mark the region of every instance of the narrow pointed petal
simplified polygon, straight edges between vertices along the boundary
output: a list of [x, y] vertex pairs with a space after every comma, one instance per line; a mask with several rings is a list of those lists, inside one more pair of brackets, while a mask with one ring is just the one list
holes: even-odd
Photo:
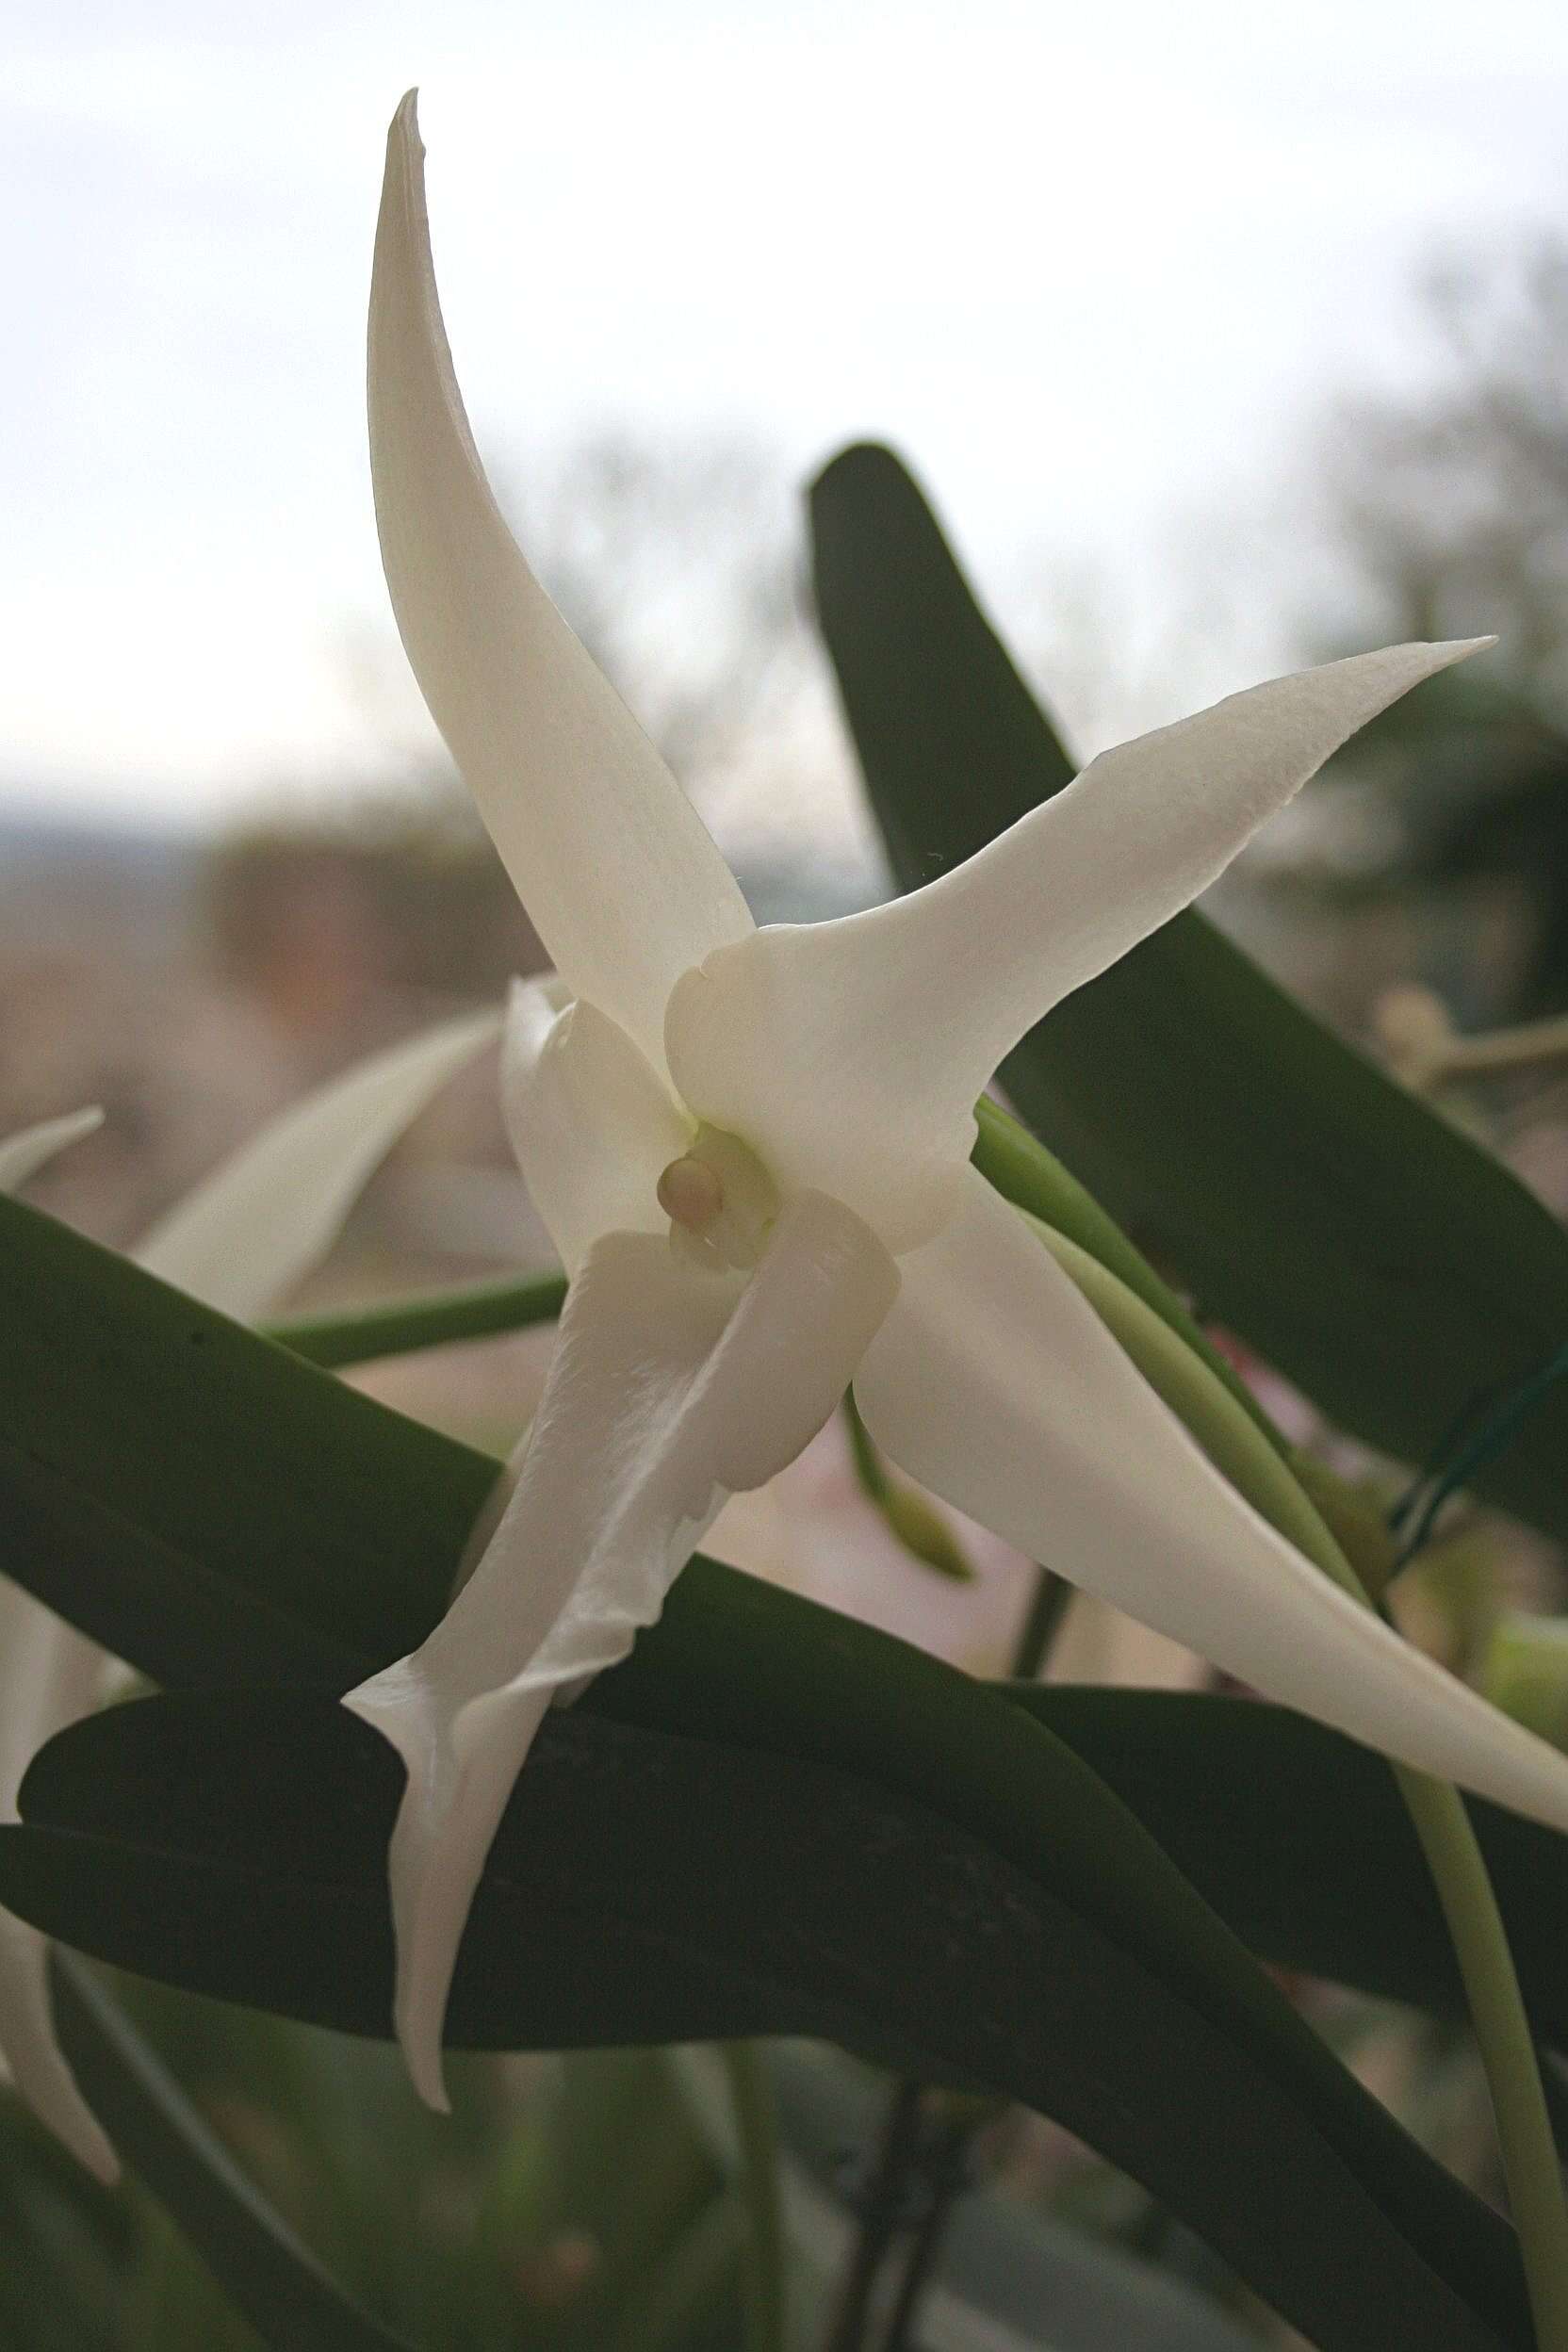
[[611, 1232], [667, 1233], [669, 1219], [657, 1201], [661, 1171], [689, 1149], [694, 1126], [626, 1033], [591, 1004], [579, 1002], [555, 1014], [541, 1035], [541, 1004], [535, 992], [525, 988], [514, 992], [502, 1050], [502, 1102], [513, 1144], [531, 1196], [568, 1274], [575, 1275], [593, 1243]]
[[663, 1006], [677, 975], [752, 927], [739, 889], [678, 782], [530, 572], [501, 515], [481, 466], [453, 371], [431, 258], [421, 147], [411, 92], [390, 126], [368, 323], [371, 462], [383, 559], [402, 643], [430, 710], [474, 797], [529, 914], [572, 994], [598, 1004], [660, 1065]]
[[956, 1169], [972, 1147], [972, 1105], [1010, 1047], [1061, 999], [1102, 972], [1215, 882], [1252, 834], [1362, 726], [1419, 682], [1494, 641], [1395, 646], [1272, 681], [1099, 757], [1076, 780], [950, 874], [892, 904], [825, 924], [770, 928], [719, 953], [682, 982], [669, 1009], [667, 1049], [677, 1086], [698, 1116], [746, 1137], [784, 1183], [809, 1182], [850, 1202], [897, 1248], [936, 1231], [943, 1207], [939, 1168]]
[[757, 1487], [788, 1463], [828, 1417], [898, 1290], [898, 1269], [866, 1226], [837, 1203], [810, 1194], [789, 1204], [751, 1280], [696, 1270], [676, 1258], [662, 1238], [614, 1233], [595, 1246], [572, 1288], [522, 1476], [486, 1554], [425, 1646], [350, 1694], [345, 1703], [396, 1745], [410, 1774], [391, 1849], [392, 1897], [398, 1947], [397, 2029], [416, 2087], [433, 2105], [443, 2103], [439, 2036], [466, 1912], [501, 1813], [547, 1707], [626, 1655], [727, 1494]]
[[135, 1253], [141, 1266], [237, 1319], [253, 1320], [296, 1283], [329, 1250], [368, 1176], [404, 1130], [455, 1074], [497, 1040], [500, 1016], [488, 1013], [447, 1022], [365, 1061], [313, 1092], [273, 1119], [153, 1228]]
[[953, 1227], [902, 1262], [903, 1290], [856, 1379], [856, 1398], [874, 1437], [906, 1472], [1030, 1555], [1262, 1691], [1385, 1754], [1568, 1831], [1568, 1758], [1511, 1722], [1360, 1606], [1281, 1539], [1222, 1478], [1126, 1356], [1068, 1275], [1021, 1218], [972, 1171]]
[[89, 1107], [25, 1128], [0, 1140], [0, 1194], [8, 1194], [21, 1188], [40, 1168], [70, 1145], [96, 1130], [103, 1122], [102, 1109]]
[[[106, 1654], [11, 1581], [0, 1576], [0, 1821], [15, 1823], [20, 1782], [34, 1753], [50, 1737], [89, 1711], [102, 1694], [108, 1661]], [[48, 1939], [30, 1925], [0, 1910], [0, 2052], [17, 2091], [37, 2115], [98, 2179], [112, 2182], [119, 2168], [109, 2142], [83, 2098], [56, 2040], [48, 1969]]]

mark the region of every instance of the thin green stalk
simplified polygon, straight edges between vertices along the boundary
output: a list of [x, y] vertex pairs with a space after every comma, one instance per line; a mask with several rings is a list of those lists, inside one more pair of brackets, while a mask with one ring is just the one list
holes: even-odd
[[[1541, 2352], [1568, 2352], [1568, 2212], [1534, 2050], [1505, 1930], [1482, 1855], [1458, 1790], [1400, 1766], [1393, 1768], [1427, 1859], [1455, 1950], [1493, 2102], [1499, 2144]], [[1167, 1319], [1076, 1244], [1040, 1227], [1041, 1236], [1140, 1369], [1221, 1470], [1284, 1537], [1369, 1610], [1375, 1607], [1364, 1583], [1288, 1466], [1201, 1360], [1185, 1348]]]
[[787, 2334], [786, 2262], [779, 2195], [779, 2148], [774, 2093], [758, 2043], [737, 2039], [717, 2046], [726, 2070], [738, 2141], [740, 2195], [747, 2223], [741, 2262], [746, 2352], [785, 2352]]
[[910, 2170], [919, 2149], [922, 2085], [912, 2079], [902, 2079], [894, 2087], [884, 2121], [882, 2136], [873, 2170], [861, 2192], [860, 2221], [852, 2254], [830, 2314], [821, 2352], [862, 2352], [877, 2282], [903, 2221]]
[[1070, 1603], [1073, 1588], [1062, 1577], [1044, 1565], [1037, 1567], [1030, 1600], [1016, 1643], [1009, 1673], [1013, 1680], [1037, 1681]]
[[1503, 1921], [1468, 1812], [1457, 1788], [1398, 1765], [1395, 1774], [1429, 1865], [1454, 1947], [1491, 2092], [1509, 2200], [1520, 2241], [1540, 2352], [1560, 2352], [1568, 2344], [1568, 2221], [1560, 2169], [1538, 2062]]
[[845, 1392], [842, 1409], [857, 1481], [897, 1542], [915, 1560], [951, 1582], [973, 1581], [975, 1571], [948, 1522], [920, 1493], [889, 1471], [861, 1417], [852, 1390]]
[[565, 1276], [553, 1274], [469, 1284], [395, 1298], [356, 1309], [282, 1319], [263, 1326], [263, 1333], [320, 1366], [335, 1368], [499, 1334], [558, 1317], [566, 1293]]

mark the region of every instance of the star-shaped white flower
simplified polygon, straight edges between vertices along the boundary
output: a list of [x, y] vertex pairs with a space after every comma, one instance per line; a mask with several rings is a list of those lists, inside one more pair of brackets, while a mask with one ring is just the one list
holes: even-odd
[[527, 569], [486, 483], [452, 370], [430, 256], [420, 147], [411, 97], [391, 126], [368, 323], [370, 437], [378, 525], [395, 613], [416, 680], [557, 968], [558, 982], [517, 992], [505, 1050], [508, 1113], [524, 1175], [573, 1281], [532, 1436], [484, 1527], [477, 1565], [430, 1641], [345, 1702], [396, 1744], [409, 1773], [389, 1865], [398, 1948], [396, 2022], [417, 2087], [441, 2104], [440, 2031], [463, 1925], [498, 1818], [545, 1711], [625, 1654], [728, 1494], [762, 1483], [801, 1450], [850, 1382], [875, 1440], [907, 1473], [1031, 1555], [1263, 1690], [1395, 1756], [1568, 1828], [1568, 1765], [1360, 1609], [1272, 1530], [1211, 1465], [1027, 1224], [972, 1169], [972, 1105], [1003, 1056], [1042, 1015], [1188, 904], [1351, 732], [1474, 645], [1403, 645], [1272, 682], [1095, 760], [1077, 781], [958, 870], [900, 902], [836, 923], [756, 930], [736, 884], [677, 783]]
[[[434, 1094], [495, 1038], [499, 1023], [488, 1014], [449, 1021], [357, 1065], [269, 1122], [150, 1232], [135, 1255], [145, 1268], [235, 1317], [253, 1320], [299, 1281], [330, 1246], [373, 1168]], [[47, 1740], [100, 1704], [118, 1661], [0, 1573], [0, 1821], [16, 1821], [19, 1788], [30, 1759]], [[48, 1938], [29, 1924], [0, 1909], [0, 2053], [21, 2096], [89, 2169], [106, 2181], [118, 2172], [113, 2148], [83, 2098], [56, 2038], [48, 1975]], [[50, 1158], [99, 1124], [96, 1109], [41, 1123], [0, 1142], [0, 1193], [15, 1191]]]

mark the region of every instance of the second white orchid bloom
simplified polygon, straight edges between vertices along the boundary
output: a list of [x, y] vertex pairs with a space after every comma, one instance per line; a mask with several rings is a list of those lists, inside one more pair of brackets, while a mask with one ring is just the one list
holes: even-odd
[[[452, 1020], [363, 1061], [270, 1119], [147, 1234], [135, 1255], [145, 1268], [232, 1316], [251, 1320], [278, 1300], [327, 1251], [374, 1167], [434, 1095], [495, 1039], [499, 1024], [493, 1015]], [[118, 1661], [0, 1572], [0, 1821], [16, 1821], [18, 1791], [29, 1762], [44, 1741], [100, 1705]], [[78, 2087], [56, 2037], [48, 1969], [48, 1939], [32, 1925], [0, 1909], [0, 2053], [22, 2098], [90, 2170], [106, 2181], [116, 2177], [115, 2152]], [[44, 1163], [100, 1123], [97, 1110], [87, 1110], [37, 1125], [0, 1142], [0, 1193], [15, 1191]]]
[[850, 1382], [874, 1437], [905, 1471], [1031, 1555], [1283, 1702], [1402, 1759], [1568, 1829], [1568, 1765], [1356, 1606], [1267, 1526], [1210, 1464], [1028, 1226], [970, 1167], [973, 1102], [1005, 1052], [1044, 1014], [1189, 903], [1353, 730], [1474, 645], [1403, 645], [1272, 682], [1110, 753], [962, 868], [902, 901], [843, 921], [757, 931], [730, 874], [673, 777], [531, 575], [494, 501], [467, 426], [437, 302], [412, 98], [391, 126], [368, 328], [370, 430], [378, 525], [395, 613], [417, 681], [560, 975], [517, 994], [507, 1037], [508, 1112], [524, 1175], [573, 1280], [545, 1394], [515, 1481], [472, 1574], [430, 1641], [346, 1700], [399, 1749], [409, 1774], [391, 1850], [399, 2033], [418, 2089], [441, 2104], [441, 2026], [464, 1922], [498, 1821], [546, 1708], [623, 1657], [728, 1494], [762, 1483], [799, 1453]]

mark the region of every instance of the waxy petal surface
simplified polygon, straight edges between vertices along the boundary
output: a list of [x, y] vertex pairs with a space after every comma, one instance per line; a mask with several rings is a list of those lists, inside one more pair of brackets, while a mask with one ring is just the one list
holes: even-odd
[[376, 244], [369, 326], [369, 408], [372, 472], [384, 564], [402, 641], [429, 709], [474, 797], [531, 918], [571, 993], [597, 1004], [662, 1068], [663, 1007], [675, 979], [716, 946], [744, 937], [752, 923], [736, 883], [676, 779], [529, 570], [497, 505], [477, 453], [452, 368], [431, 258], [420, 145], [411, 93], [392, 123]]
[[1213, 884], [1253, 833], [1361, 727], [1409, 690], [1492, 640], [1393, 647], [1266, 683], [1099, 757], [1074, 781], [953, 873], [892, 904], [824, 924], [771, 927], [716, 954], [677, 989], [667, 1021], [667, 1050], [676, 1084], [697, 1115], [743, 1137], [785, 1184], [808, 1183], [851, 1203], [898, 1250], [936, 1231], [952, 1192], [942, 1183], [968, 1156], [973, 1138], [972, 1105], [1009, 1049], [1064, 996], [1095, 977]]
[[237, 1319], [251, 1320], [276, 1301], [327, 1252], [373, 1169], [406, 1128], [449, 1081], [497, 1039], [502, 1027], [499, 1014], [490, 1013], [450, 1021], [355, 1065], [273, 1119], [153, 1228], [135, 1253], [143, 1268]]
[[757, 1487], [792, 1461], [832, 1412], [898, 1291], [897, 1267], [864, 1224], [836, 1202], [809, 1194], [789, 1203], [751, 1279], [697, 1271], [677, 1260], [664, 1238], [617, 1233], [596, 1244], [572, 1287], [522, 1474], [485, 1555], [422, 1650], [352, 1691], [344, 1703], [383, 1732], [401, 1755], [410, 1774], [391, 1848], [392, 1898], [398, 1946], [397, 2028], [416, 2085], [432, 2104], [443, 2104], [439, 2039], [453, 1967], [474, 1889], [505, 1804], [547, 1706], [618, 1660], [661, 1609], [668, 1588], [727, 1494]]
[[1123, 1351], [1046, 1247], [973, 1170], [968, 1173], [960, 1213], [938, 1240], [901, 1261], [902, 1293], [855, 1380], [856, 1397], [872, 1434], [900, 1466], [951, 1503], [1072, 1581], [1201, 1655], [1259, 1690], [1385, 1754], [1568, 1831], [1568, 1759], [1507, 1718], [1364, 1609], [1287, 1544], [1220, 1477]]
[[580, 1002], [554, 1015], [542, 1035], [538, 992], [526, 987], [514, 992], [502, 1052], [502, 1101], [511, 1139], [529, 1192], [568, 1274], [574, 1277], [593, 1244], [610, 1232], [662, 1233], [670, 1222], [656, 1199], [660, 1173], [689, 1148], [694, 1127], [628, 1035], [593, 1004]]

